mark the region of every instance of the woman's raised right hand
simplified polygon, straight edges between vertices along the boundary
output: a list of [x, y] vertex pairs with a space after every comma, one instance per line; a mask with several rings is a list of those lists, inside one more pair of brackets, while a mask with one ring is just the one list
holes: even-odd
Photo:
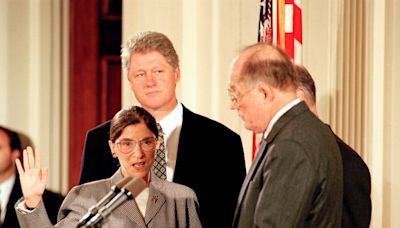
[[26, 206], [30, 208], [36, 208], [41, 200], [47, 184], [48, 180], [48, 168], [41, 169], [40, 152], [36, 149], [34, 154], [32, 147], [27, 147], [23, 152], [23, 166], [19, 158], [16, 160], [16, 164], [20, 179], [21, 186]]

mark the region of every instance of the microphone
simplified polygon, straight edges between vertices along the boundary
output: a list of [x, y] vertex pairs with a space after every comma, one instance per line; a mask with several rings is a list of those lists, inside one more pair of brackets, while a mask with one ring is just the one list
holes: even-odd
[[111, 187], [111, 191], [106, 194], [98, 203], [89, 208], [88, 212], [80, 219], [78, 224], [77, 227], [81, 227], [87, 223], [94, 215], [96, 215], [100, 208], [101, 208], [109, 202], [111, 201], [111, 199], [121, 192], [121, 188], [123, 188], [128, 182], [132, 180], [132, 177], [129, 176], [124, 178], [117, 183]]
[[138, 195], [145, 187], [146, 189], [146, 184], [142, 178], [138, 177], [134, 177], [131, 181], [129, 181], [113, 199], [101, 208], [98, 210], [97, 214], [90, 219], [85, 225], [84, 227], [95, 227], [99, 225], [99, 223], [103, 222], [113, 211], [121, 205], [128, 200], [132, 199], [133, 197]]

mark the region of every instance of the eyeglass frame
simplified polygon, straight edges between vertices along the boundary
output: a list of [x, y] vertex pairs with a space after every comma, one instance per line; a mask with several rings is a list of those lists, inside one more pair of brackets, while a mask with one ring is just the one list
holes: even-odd
[[235, 107], [237, 107], [240, 103], [243, 98], [247, 95], [254, 89], [258, 86], [253, 86], [252, 88], [248, 90], [244, 93], [236, 95], [232, 94], [233, 91], [229, 88], [227, 89], [228, 95], [230, 99], [231, 104]]
[[[147, 137], [143, 139], [138, 141], [132, 139], [128, 139], [118, 140], [113, 144], [116, 144], [119, 152], [120, 152], [123, 154], [130, 154], [133, 152], [137, 145], [139, 145], [139, 147], [142, 151], [147, 152], [149, 152], [156, 149], [158, 137]], [[132, 148], [128, 151], [125, 151], [121, 150], [121, 143], [124, 142], [128, 142], [133, 143], [133, 144]], [[147, 149], [143, 149], [143, 145], [146, 140], [151, 140], [150, 139], [155, 140], [151, 143], [155, 144], [152, 146], [155, 148]]]

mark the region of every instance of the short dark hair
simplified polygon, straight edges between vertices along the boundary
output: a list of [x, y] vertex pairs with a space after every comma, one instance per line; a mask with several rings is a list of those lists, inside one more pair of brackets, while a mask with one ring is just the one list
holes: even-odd
[[312, 77], [307, 69], [303, 66], [299, 65], [296, 65], [294, 66], [296, 74], [296, 79], [298, 83], [298, 86], [303, 89], [307, 92], [310, 99], [315, 103], [316, 103], [316, 90], [315, 83]]
[[252, 45], [245, 48], [242, 52], [247, 51], [251, 51], [251, 53], [244, 63], [241, 71], [242, 79], [243, 80], [248, 83], [255, 83], [263, 81], [279, 89], [284, 90], [288, 88], [294, 89], [297, 88], [295, 77], [295, 73], [294, 69], [293, 64], [288, 55], [281, 49], [277, 47], [267, 44], [261, 43], [257, 43], [259, 44]]
[[117, 138], [119, 138], [123, 131], [127, 126], [136, 124], [141, 123], [145, 123], [149, 130], [153, 132], [157, 138], [159, 136], [156, 121], [152, 115], [144, 109], [140, 107], [136, 106], [132, 106], [132, 107], [125, 109], [120, 110], [113, 118], [111, 122], [110, 133], [110, 141], [115, 142]]
[[22, 150], [22, 148], [20, 139], [18, 133], [15, 132], [10, 129], [6, 128], [2, 126], [0, 126], [0, 131], [1, 131], [5, 132], [9, 139], [10, 147], [12, 151], [15, 150], [23, 151]]

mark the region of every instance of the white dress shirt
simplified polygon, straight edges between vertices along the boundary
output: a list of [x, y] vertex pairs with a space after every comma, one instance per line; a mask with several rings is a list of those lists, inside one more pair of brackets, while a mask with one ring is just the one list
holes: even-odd
[[8, 202], [15, 182], [16, 176], [16, 174], [13, 174], [11, 177], [2, 183], [0, 184], [0, 188], [1, 214], [0, 218], [1, 220], [1, 224], [4, 220], [5, 216]]
[[275, 114], [269, 123], [268, 126], [265, 131], [263, 135], [263, 137], [265, 140], [272, 129], [274, 125], [279, 119], [282, 116], [289, 110], [296, 105], [301, 102], [301, 100], [297, 98], [295, 99], [284, 106]]
[[171, 182], [173, 179], [176, 162], [180, 135], [183, 119], [183, 108], [182, 104], [178, 102], [175, 108], [166, 116], [159, 122], [163, 130], [164, 134], [164, 141], [166, 144], [166, 152], [165, 150], [166, 156], [166, 179]]

